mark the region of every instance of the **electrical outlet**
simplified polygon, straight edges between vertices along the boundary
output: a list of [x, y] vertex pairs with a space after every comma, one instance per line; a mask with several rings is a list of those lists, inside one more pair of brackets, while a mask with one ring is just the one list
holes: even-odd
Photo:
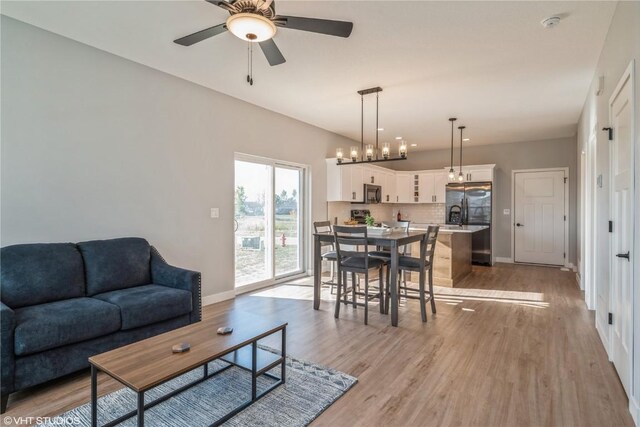
[[508, 215], [506, 216], [510, 215], [510, 209], [504, 209], [503, 211], [503, 215]]
[[210, 213], [211, 218], [219, 218], [219, 208], [211, 208]]

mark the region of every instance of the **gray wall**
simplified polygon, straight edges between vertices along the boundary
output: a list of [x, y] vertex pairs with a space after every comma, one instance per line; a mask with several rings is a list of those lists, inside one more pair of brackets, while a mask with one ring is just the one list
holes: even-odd
[[[143, 236], [156, 246], [171, 263], [203, 272], [203, 294], [210, 295], [232, 290], [234, 286], [233, 259], [233, 210], [234, 152], [241, 152], [311, 165], [312, 180], [312, 218], [326, 219], [326, 185], [325, 158], [337, 145], [350, 146], [349, 142], [337, 135], [252, 105], [138, 64], [3, 16], [1, 22], [2, 81], [1, 214], [1, 245], [30, 242], [76, 241], [124, 236]], [[220, 219], [209, 218], [210, 207], [220, 207]]]
[[[577, 193], [576, 186], [576, 138], [564, 138], [555, 140], [534, 141], [480, 146], [475, 146], [471, 143], [466, 143], [463, 147], [463, 164], [471, 165], [490, 164], [496, 164], [496, 174], [494, 186], [497, 211], [495, 253], [499, 257], [511, 257], [511, 216], [503, 216], [503, 209], [511, 209], [512, 190], [511, 185], [511, 170], [562, 167], [569, 167], [569, 189], [570, 193], [569, 206], [570, 227], [569, 232], [569, 261], [575, 264], [576, 260], [576, 197]], [[409, 153], [409, 160], [391, 163], [389, 167], [398, 170], [414, 170], [443, 168], [450, 165], [450, 149], [444, 149]], [[454, 165], [459, 164], [458, 157], [458, 151], [454, 159]]]

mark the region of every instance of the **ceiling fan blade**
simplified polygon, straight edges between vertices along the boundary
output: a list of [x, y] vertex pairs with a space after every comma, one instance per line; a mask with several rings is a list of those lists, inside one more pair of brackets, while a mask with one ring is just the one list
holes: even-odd
[[265, 41], [259, 43], [259, 44], [269, 63], [272, 66], [278, 65], [287, 62], [279, 49], [273, 40], [274, 39], [270, 39]]
[[196, 43], [222, 33], [227, 30], [225, 22], [224, 23], [197, 32], [175, 40], [173, 42], [184, 46], [190, 46]]
[[211, 4], [215, 5], [228, 11], [235, 11], [235, 9], [232, 5], [232, 3], [222, 0], [205, 0]]
[[349, 37], [353, 28], [353, 23], [351, 22], [330, 20], [311, 18], [278, 15], [274, 20], [275, 24], [284, 28], [288, 28], [324, 34], [341, 37]]

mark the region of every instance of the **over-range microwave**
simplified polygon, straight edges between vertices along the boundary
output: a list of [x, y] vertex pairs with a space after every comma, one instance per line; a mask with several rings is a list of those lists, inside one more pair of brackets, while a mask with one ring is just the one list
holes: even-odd
[[382, 202], [382, 188], [378, 185], [364, 184], [364, 203], [369, 204], [377, 204]]

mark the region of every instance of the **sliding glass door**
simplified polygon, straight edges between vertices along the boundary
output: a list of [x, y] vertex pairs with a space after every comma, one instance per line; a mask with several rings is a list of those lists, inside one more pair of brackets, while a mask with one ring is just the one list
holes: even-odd
[[235, 243], [235, 287], [272, 283], [277, 279], [303, 272], [304, 264], [304, 190], [305, 168], [300, 166], [264, 159], [241, 155], [237, 155], [235, 162], [235, 218], [236, 222]]

